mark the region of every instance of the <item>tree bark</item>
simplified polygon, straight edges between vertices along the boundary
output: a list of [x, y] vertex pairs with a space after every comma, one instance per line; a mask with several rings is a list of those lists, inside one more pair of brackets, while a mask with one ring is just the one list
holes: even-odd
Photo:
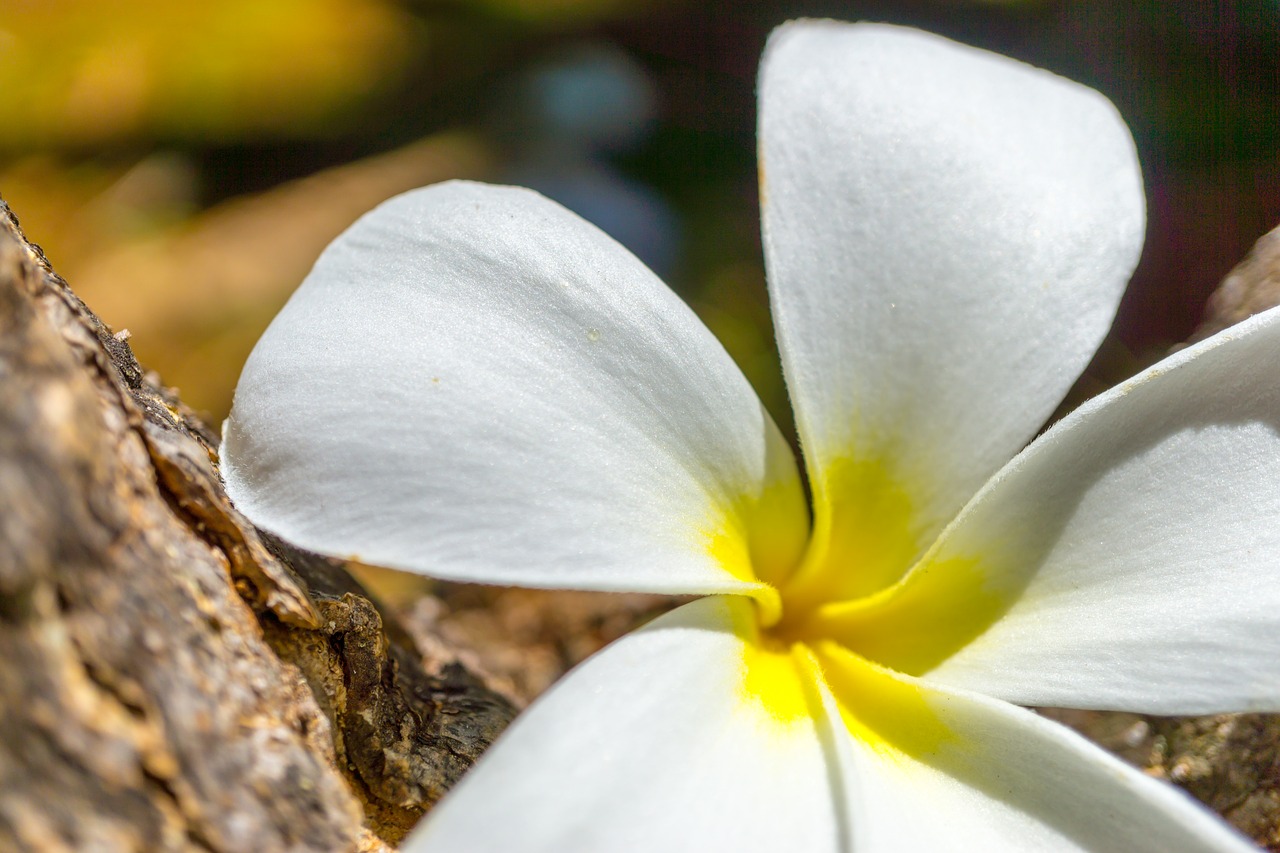
[[[513, 715], [513, 704], [457, 659], [476, 661], [526, 698], [601, 644], [671, 602], [653, 597], [596, 597], [444, 586], [431, 613], [418, 609], [407, 624], [429, 653], [424, 657], [402, 625], [375, 603], [341, 564], [293, 548], [256, 530], [228, 503], [216, 471], [216, 439], [194, 415], [139, 367], [123, 337], [111, 334], [58, 277], [0, 200], [0, 851], [307, 851], [388, 850], [472, 763]], [[1280, 719], [1266, 714], [1167, 719], [1113, 713], [1046, 711], [1139, 766], [1188, 790], [1263, 845], [1280, 851]], [[1206, 334], [1280, 300], [1280, 234], [1275, 234], [1228, 278], [1203, 327]]]
[[514, 713], [511, 704], [444, 653], [427, 662], [339, 563], [298, 551], [261, 535], [229, 504], [215, 470], [215, 439], [204, 425], [139, 368], [122, 336], [114, 336], [76, 297], [23, 235], [7, 206], [0, 202], [0, 850], [128, 850], [301, 851], [378, 850], [396, 842], [477, 757]]

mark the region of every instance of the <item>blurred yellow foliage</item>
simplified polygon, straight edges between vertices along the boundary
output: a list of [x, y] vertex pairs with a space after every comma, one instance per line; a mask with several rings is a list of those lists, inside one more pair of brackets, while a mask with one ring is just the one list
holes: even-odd
[[[159, 179], [180, 169], [161, 157], [145, 160], [76, 209], [71, 232], [58, 229], [56, 221], [29, 217], [16, 205], [28, 234], [39, 241], [47, 230], [59, 239], [50, 257], [89, 306], [115, 330], [129, 329], [135, 351], [143, 365], [159, 370], [165, 383], [178, 386], [184, 401], [207, 414], [216, 425], [228, 411], [236, 378], [255, 341], [303, 278], [323, 248], [358, 217], [387, 198], [411, 188], [457, 177], [486, 178], [492, 173], [488, 151], [475, 137], [457, 133], [436, 135], [386, 153], [316, 173], [257, 194], [228, 200], [188, 218], [166, 222], [163, 213], [174, 201], [145, 191], [151, 175]], [[107, 223], [119, 223], [128, 209], [151, 223], [124, 231]], [[37, 204], [32, 210], [51, 212]]]
[[321, 131], [326, 120], [394, 77], [418, 41], [415, 21], [395, 5], [381, 0], [218, 0], [201, 4], [164, 0], [5, 0], [0, 6], [0, 147], [13, 148], [92, 144], [139, 135], [219, 138]]

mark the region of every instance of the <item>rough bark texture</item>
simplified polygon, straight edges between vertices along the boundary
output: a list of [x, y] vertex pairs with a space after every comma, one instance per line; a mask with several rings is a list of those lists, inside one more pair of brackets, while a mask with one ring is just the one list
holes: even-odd
[[[227, 502], [215, 470], [214, 436], [137, 365], [125, 341], [111, 334], [55, 275], [0, 201], [0, 850], [104, 850], [327, 851], [387, 849], [468, 766], [506, 723], [514, 709], [494, 688], [525, 702], [595, 649], [675, 603], [662, 597], [567, 594], [441, 585], [396, 620], [378, 607], [341, 565], [270, 540], [251, 527]], [[1280, 851], [1280, 718], [1260, 714], [1168, 719], [1113, 713], [1046, 711], [1159, 777], [1186, 788], [1264, 845]], [[1273, 232], [1225, 283], [1203, 328], [1216, 330], [1280, 299], [1280, 236]]]
[[1068, 725], [1152, 775], [1185, 789], [1268, 850], [1280, 850], [1280, 716], [1257, 714], [1228, 714], [1205, 717], [1169, 718], [1124, 713], [1045, 709], [1041, 712]]
[[426, 665], [403, 631], [393, 628], [341, 565], [268, 542], [229, 505], [215, 471], [212, 435], [138, 366], [124, 340], [111, 334], [58, 279], [0, 201], [0, 850], [376, 850], [399, 839], [420, 813], [456, 780], [511, 717], [512, 705], [442, 653]]
[[1280, 226], [1259, 239], [1246, 258], [1227, 275], [1210, 298], [1204, 319], [1191, 338], [1192, 342], [1206, 338], [1254, 314], [1280, 304]]

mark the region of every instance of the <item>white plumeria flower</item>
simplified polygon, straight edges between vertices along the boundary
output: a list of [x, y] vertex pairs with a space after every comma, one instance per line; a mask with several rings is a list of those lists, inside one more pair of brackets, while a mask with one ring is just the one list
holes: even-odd
[[898, 27], [803, 21], [775, 32], [762, 63], [760, 137], [765, 247], [776, 326], [812, 489], [812, 524], [793, 455], [743, 376], [689, 309], [623, 248], [572, 214], [529, 191], [450, 182], [391, 199], [335, 241], [259, 343], [241, 379], [221, 454], [229, 493], [254, 522], [306, 548], [457, 581], [702, 595], [588, 660], [522, 715], [409, 842], [409, 849], [454, 851], [1233, 850], [1249, 844], [1193, 801], [1017, 704], [1174, 714], [1280, 709], [1280, 381], [1280, 313], [1270, 311], [1182, 352], [1089, 403], [1024, 448], [1101, 342], [1139, 253], [1145, 217], [1134, 144], [1114, 108], [1094, 91], [1005, 58]]

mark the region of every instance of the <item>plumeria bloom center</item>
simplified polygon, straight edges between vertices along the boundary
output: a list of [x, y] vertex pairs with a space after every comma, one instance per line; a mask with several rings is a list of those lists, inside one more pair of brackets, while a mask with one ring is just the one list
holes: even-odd
[[[890, 674], [922, 675], [994, 621], [1000, 613], [1000, 596], [981, 593], [981, 574], [966, 560], [952, 558], [937, 572], [949, 578], [946, 587], [922, 594], [911, 567], [923, 556], [907, 494], [882, 462], [841, 462], [817, 484], [813, 527], [802, 555], [791, 567], [768, 563], [748, 570], [762, 585], [737, 628], [746, 639], [742, 689], [776, 721], [799, 723], [823, 718], [822, 694], [833, 696], [845, 725], [862, 741], [913, 753], [932, 748], [947, 735], [912, 689]], [[777, 531], [780, 520], [775, 516], [763, 527]], [[922, 599], [935, 619], [921, 618]]]

